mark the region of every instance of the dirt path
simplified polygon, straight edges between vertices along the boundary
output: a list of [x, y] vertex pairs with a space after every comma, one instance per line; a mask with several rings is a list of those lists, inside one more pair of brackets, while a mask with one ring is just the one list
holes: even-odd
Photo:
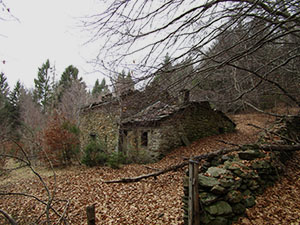
[[[184, 170], [168, 173], [160, 176], [156, 179], [152, 178], [135, 183], [127, 184], [105, 184], [101, 181], [139, 175], [154, 171], [142, 165], [127, 165], [118, 171], [107, 167], [92, 168], [80, 167], [74, 167], [59, 171], [57, 178], [56, 199], [66, 199], [70, 200], [68, 215], [71, 224], [85, 224], [85, 207], [92, 204], [96, 203], [96, 210], [97, 224], [143, 224], [147, 225], [156, 224], [183, 224], [182, 215], [183, 215], [182, 206], [183, 187], [182, 182], [184, 174]], [[162, 160], [156, 163], [146, 165], [152, 168], [164, 168], [181, 162], [184, 158], [220, 149], [229, 146], [217, 141], [222, 140], [228, 142], [242, 144], [254, 142], [258, 138], [259, 134], [257, 129], [245, 125], [251, 123], [259, 126], [264, 127], [266, 123], [271, 122], [271, 118], [255, 114], [241, 115], [233, 116], [234, 121], [238, 124], [237, 128], [237, 132], [202, 139], [187, 147], [178, 148]], [[24, 224], [29, 224], [34, 221], [44, 208], [44, 206], [30, 199], [21, 197], [0, 197], [0, 208], [5, 209]], [[45, 199], [45, 190], [41, 189], [41, 184], [35, 179], [26, 179], [22, 178], [18, 180], [11, 180], [0, 188], [15, 192], [20, 191], [36, 195]], [[252, 224], [249, 220], [256, 221], [256, 224], [274, 224], [269, 221], [275, 218], [273, 207], [269, 209], [270, 214], [265, 221], [259, 216], [261, 212], [258, 207], [265, 207], [273, 202], [265, 201], [263, 197], [259, 197], [257, 207], [255, 207], [248, 212], [249, 218], [242, 221], [238, 224]], [[293, 205], [289, 205], [293, 210], [283, 210], [281, 216], [286, 215], [288, 218], [288, 212], [295, 214], [300, 215], [300, 209]], [[54, 186], [54, 178], [48, 174], [46, 179], [47, 183], [50, 187]], [[54, 206], [58, 207], [63, 206], [63, 202], [59, 202]], [[5, 224], [4, 219], [0, 216], [0, 224]], [[296, 194], [299, 189], [292, 189], [291, 192]], [[290, 180], [292, 184], [300, 181]], [[283, 203], [277, 199], [281, 208]], [[278, 188], [284, 189], [280, 185]], [[290, 197], [286, 199], [290, 202]], [[282, 196], [282, 191], [279, 196]]]

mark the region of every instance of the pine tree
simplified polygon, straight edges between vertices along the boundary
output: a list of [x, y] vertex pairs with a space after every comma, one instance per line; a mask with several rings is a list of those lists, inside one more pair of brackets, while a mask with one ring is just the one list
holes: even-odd
[[45, 113], [47, 108], [50, 104], [52, 95], [52, 88], [50, 82], [50, 68], [51, 70], [50, 64], [48, 59], [46, 62], [46, 63], [43, 64], [41, 68], [38, 69], [38, 75], [37, 79], [34, 79], [35, 86], [34, 93], [34, 98], [37, 103], [42, 106], [42, 112]]

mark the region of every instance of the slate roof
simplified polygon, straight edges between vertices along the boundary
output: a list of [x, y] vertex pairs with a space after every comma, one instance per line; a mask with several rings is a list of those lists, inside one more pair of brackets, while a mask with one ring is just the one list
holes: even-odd
[[122, 123], [124, 124], [128, 123], [132, 123], [149, 122], [158, 121], [171, 115], [180, 110], [181, 107], [180, 107], [176, 105], [169, 105], [160, 101], [158, 101], [153, 104], [147, 107], [138, 113], [130, 117], [123, 120]]
[[191, 101], [185, 104], [181, 105], [171, 105], [164, 103], [160, 101], [158, 101], [153, 104], [147, 107], [138, 113], [123, 120], [122, 119], [122, 124], [139, 123], [143, 123], [147, 124], [147, 123], [159, 121], [163, 119], [167, 118], [174, 114], [191, 106], [192, 105], [196, 105], [194, 106], [201, 107], [210, 108], [209, 104], [207, 101], [201, 102], [197, 102]]

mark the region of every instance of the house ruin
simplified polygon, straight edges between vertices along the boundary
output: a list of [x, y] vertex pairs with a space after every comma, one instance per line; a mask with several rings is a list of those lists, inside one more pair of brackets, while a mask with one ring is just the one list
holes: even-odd
[[186, 90], [182, 91], [178, 99], [172, 98], [166, 93], [160, 93], [159, 98], [149, 98], [147, 91], [130, 90], [117, 97], [110, 95], [102, 99], [102, 101], [86, 106], [81, 109], [80, 123], [81, 137], [81, 147], [86, 146], [90, 140], [96, 138], [105, 143], [108, 151], [120, 151], [127, 155], [130, 152], [142, 152], [147, 155], [152, 159], [158, 159], [174, 148], [184, 145], [188, 145], [192, 142], [200, 138], [232, 131], [235, 129], [235, 125], [226, 115], [219, 111], [212, 109], [209, 103], [205, 101], [199, 102], [193, 101], [189, 101], [189, 92]]

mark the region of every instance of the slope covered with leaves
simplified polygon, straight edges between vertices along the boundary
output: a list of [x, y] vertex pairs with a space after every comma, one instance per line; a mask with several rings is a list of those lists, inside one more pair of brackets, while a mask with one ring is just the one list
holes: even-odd
[[[237, 124], [237, 131], [233, 133], [204, 138], [187, 147], [182, 147], [175, 150], [159, 162], [146, 165], [126, 165], [117, 171], [107, 167], [89, 168], [78, 166], [57, 170], [55, 198], [62, 200], [69, 200], [67, 215], [71, 224], [86, 224], [85, 206], [96, 204], [96, 212], [97, 224], [183, 224], [182, 215], [182, 204], [183, 186], [182, 181], [185, 173], [184, 169], [162, 175], [156, 178], [150, 178], [136, 183], [122, 184], [106, 184], [101, 181], [136, 176], [180, 163], [186, 158], [227, 147], [231, 147], [219, 141], [220, 140], [231, 143], [242, 144], [255, 142], [259, 136], [259, 132], [256, 128], [247, 126], [249, 123], [264, 127], [273, 120], [269, 117], [257, 114], [233, 115], [233, 119]], [[300, 186], [300, 179], [298, 179], [300, 172], [299, 163], [300, 157], [298, 153], [290, 163], [285, 175], [280, 182], [273, 187], [268, 189], [264, 195], [257, 198], [257, 205], [247, 211], [248, 218], [241, 219], [237, 224], [298, 224], [300, 215], [300, 200], [297, 196]], [[45, 208], [45, 206], [28, 197], [0, 196], [0, 209], [4, 209], [11, 214], [22, 224], [33, 224]], [[24, 170], [21, 176], [15, 173], [13, 177], [1, 177], [0, 190], [10, 192], [21, 192], [34, 195], [46, 201], [46, 194], [40, 182], [33, 176], [28, 176]], [[48, 171], [40, 170], [51, 190], [54, 191], [55, 178]], [[63, 214], [65, 201], [55, 201], [53, 206]], [[0, 216], [0, 224], [5, 224], [4, 218]]]

